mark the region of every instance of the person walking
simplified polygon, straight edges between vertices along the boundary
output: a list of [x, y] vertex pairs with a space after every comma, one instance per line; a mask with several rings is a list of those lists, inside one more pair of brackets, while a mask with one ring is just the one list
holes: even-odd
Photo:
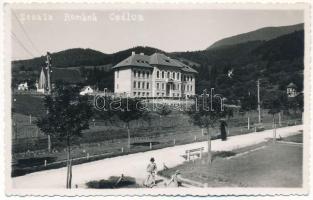
[[150, 160], [150, 162], [147, 167], [147, 177], [144, 183], [144, 186], [148, 187], [152, 187], [156, 185], [155, 177], [157, 169], [157, 166], [155, 162], [155, 159], [152, 157]]
[[221, 139], [222, 141], [226, 141], [227, 139], [227, 134], [226, 130], [227, 124], [225, 120], [221, 120], [220, 127], [221, 135]]

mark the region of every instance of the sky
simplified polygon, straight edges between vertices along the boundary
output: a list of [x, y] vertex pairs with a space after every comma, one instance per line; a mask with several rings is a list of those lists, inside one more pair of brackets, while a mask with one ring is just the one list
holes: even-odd
[[300, 10], [209, 10], [206, 9], [199, 10], [89, 10], [25, 10], [17, 9], [12, 12], [11, 20], [12, 60], [27, 59], [43, 55], [47, 52], [56, 52], [72, 48], [91, 48], [106, 53], [112, 53], [137, 46], [148, 46], [160, 49], [168, 52], [181, 51], [188, 51], [203, 50], [218, 40], [231, 36], [255, 30], [263, 27], [291, 25], [304, 22], [304, 13]]

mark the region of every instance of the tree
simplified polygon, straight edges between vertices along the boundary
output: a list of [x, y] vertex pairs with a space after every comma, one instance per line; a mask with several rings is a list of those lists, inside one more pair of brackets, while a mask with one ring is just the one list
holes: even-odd
[[165, 105], [161, 105], [163, 106], [159, 108], [158, 107], [156, 111], [159, 116], [159, 128], [161, 128], [162, 121], [162, 117], [168, 116], [172, 111], [171, 110], [169, 107], [170, 106]]
[[46, 134], [58, 138], [62, 141], [66, 141], [67, 155], [67, 171], [66, 188], [71, 188], [72, 176], [71, 149], [71, 144], [73, 139], [82, 135], [82, 131], [89, 128], [89, 121], [92, 115], [92, 111], [91, 106], [88, 102], [88, 96], [79, 96], [79, 90], [77, 87], [71, 86], [61, 83], [57, 83], [51, 95], [45, 97], [44, 104], [47, 110], [47, 114], [41, 117], [36, 123], [39, 128]]
[[246, 112], [248, 116], [247, 119], [247, 128], [249, 131], [250, 127], [250, 113], [252, 110], [256, 110], [257, 108], [257, 99], [255, 95], [253, 95], [249, 92], [247, 96], [244, 96], [241, 100], [241, 106], [240, 111], [242, 112]]
[[208, 164], [210, 165], [212, 161], [211, 142], [211, 135], [210, 128], [214, 128], [214, 125], [222, 118], [226, 116], [228, 112], [228, 108], [223, 106], [222, 98], [216, 95], [210, 94], [211, 95], [206, 94], [206, 90], [202, 95], [196, 97], [194, 103], [188, 108], [187, 113], [190, 117], [193, 123], [201, 128], [205, 128], [207, 129], [208, 151]]
[[264, 107], [264, 108], [268, 109], [268, 113], [272, 115], [273, 119], [273, 141], [275, 144], [276, 140], [276, 122], [275, 115], [279, 113], [283, 110], [286, 109], [287, 101], [287, 97], [285, 92], [277, 90], [270, 90], [272, 91], [268, 91], [265, 95], [262, 103]]

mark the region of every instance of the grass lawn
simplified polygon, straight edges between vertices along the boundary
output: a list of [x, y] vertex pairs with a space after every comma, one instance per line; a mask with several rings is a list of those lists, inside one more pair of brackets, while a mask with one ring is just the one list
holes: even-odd
[[[213, 161], [212, 165], [210, 169], [206, 163], [206, 156], [201, 160], [199, 159], [194, 162], [186, 162], [183, 164], [174, 168], [166, 170], [160, 172], [160, 175], [169, 176], [177, 170], [181, 170], [182, 177], [194, 181], [206, 184], [210, 187], [290, 187], [302, 187], [302, 145], [295, 145], [276, 143], [278, 144], [264, 143], [256, 146], [245, 148], [234, 152], [238, 155], [233, 157], [223, 158], [217, 155]], [[251, 150], [253, 150], [249, 153], [245, 154], [239, 154]]]
[[297, 143], [303, 143], [303, 134], [297, 134], [299, 135], [290, 136], [285, 138], [284, 137], [282, 141], [292, 142]]

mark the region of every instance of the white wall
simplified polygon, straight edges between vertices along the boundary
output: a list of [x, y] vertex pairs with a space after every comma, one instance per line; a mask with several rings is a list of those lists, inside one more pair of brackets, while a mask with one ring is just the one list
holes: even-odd
[[123, 93], [125, 92], [130, 94], [131, 93], [132, 79], [132, 72], [130, 68], [126, 69], [120, 69], [115, 71], [114, 74], [115, 81], [114, 82], [114, 92], [117, 93]]

